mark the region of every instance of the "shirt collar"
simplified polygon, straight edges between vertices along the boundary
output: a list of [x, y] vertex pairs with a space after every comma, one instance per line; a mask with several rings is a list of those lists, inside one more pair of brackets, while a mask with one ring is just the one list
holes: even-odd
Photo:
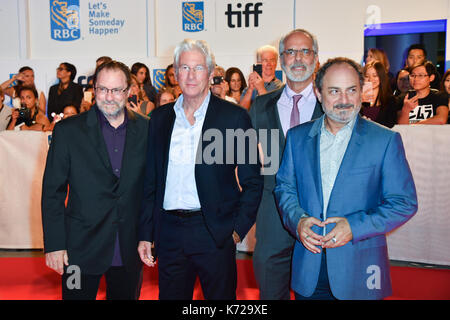
[[[208, 107], [211, 95], [211, 93], [208, 89], [208, 92], [200, 107], [194, 112], [194, 116], [196, 120], [199, 120], [205, 117]], [[183, 102], [184, 98], [182, 93], [176, 101], [174, 106], [174, 110], [177, 116], [181, 116], [185, 118], [186, 117], [184, 111], [183, 106]]]
[[[356, 122], [358, 115], [356, 115], [353, 119], [346, 124], [339, 130], [337, 134], [342, 133], [340, 132], [345, 133], [352, 132]], [[322, 116], [321, 123], [321, 133], [326, 133], [333, 134], [326, 128], [325, 123], [325, 119], [326, 115], [325, 114]]]
[[293, 99], [293, 96], [296, 95], [301, 94], [302, 96], [302, 101], [303, 99], [307, 100], [313, 94], [313, 86], [312, 81], [304, 90], [299, 93], [294, 92], [288, 85], [289, 84], [286, 84], [284, 89], [283, 92], [288, 99]]

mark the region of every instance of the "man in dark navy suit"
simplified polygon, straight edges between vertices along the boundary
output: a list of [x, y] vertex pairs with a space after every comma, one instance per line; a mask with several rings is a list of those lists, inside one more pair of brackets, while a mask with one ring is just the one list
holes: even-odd
[[250, 118], [245, 109], [210, 94], [209, 88], [215, 63], [207, 42], [188, 39], [179, 44], [175, 50], [174, 65], [177, 79], [183, 93], [175, 102], [157, 109], [153, 112], [149, 130], [147, 164], [144, 187], [144, 199], [139, 232], [140, 240], [138, 250], [143, 262], [148, 265], [154, 264], [150, 242], [155, 243], [155, 250], [158, 257], [160, 299], [192, 299], [195, 280], [198, 275], [205, 299], [236, 299], [237, 274], [235, 257], [236, 249], [235, 244], [244, 237], [255, 221], [258, 206], [261, 198], [263, 184], [258, 158], [256, 134], [253, 130]]

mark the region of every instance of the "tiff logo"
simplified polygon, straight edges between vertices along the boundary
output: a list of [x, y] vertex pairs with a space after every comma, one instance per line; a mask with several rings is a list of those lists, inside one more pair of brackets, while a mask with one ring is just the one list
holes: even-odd
[[[264, 3], [258, 2], [254, 4], [252, 3], [246, 3], [244, 11], [238, 10], [233, 10], [232, 4], [227, 4], [227, 11], [224, 13], [227, 17], [227, 24], [229, 28], [242, 28], [242, 14], [244, 17], [245, 23], [245, 27], [250, 27], [250, 16], [254, 16], [254, 27], [259, 27], [259, 15], [264, 12], [260, 9]], [[237, 2], [236, 8], [241, 10], [242, 4]], [[233, 20], [234, 15], [238, 18]], [[237, 20], [237, 22], [233, 21]]]

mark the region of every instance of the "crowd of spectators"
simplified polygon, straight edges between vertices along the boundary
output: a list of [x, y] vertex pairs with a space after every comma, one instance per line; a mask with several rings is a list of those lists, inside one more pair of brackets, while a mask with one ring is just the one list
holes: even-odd
[[[394, 74], [390, 68], [389, 60], [384, 50], [379, 48], [372, 48], [368, 50], [363, 70], [365, 78], [361, 115], [389, 128], [397, 124], [442, 124], [449, 123], [448, 108], [450, 89], [450, 69], [442, 77], [431, 61], [427, 60], [427, 51], [421, 44], [413, 44], [408, 49], [404, 66]], [[44, 92], [37, 89], [34, 80], [35, 76], [32, 68], [25, 66], [19, 69], [18, 73], [0, 85], [0, 130], [26, 130], [51, 131], [58, 120], [87, 111], [95, 104], [95, 89], [90, 81], [85, 87], [74, 82], [77, 72], [76, 66], [68, 62], [63, 62], [55, 69], [58, 83], [50, 87], [47, 99]], [[246, 80], [240, 68], [231, 67], [226, 70], [222, 67], [216, 65], [211, 80], [211, 92], [221, 98], [236, 103], [249, 111], [256, 97], [280, 88], [284, 85], [275, 75], [278, 58], [277, 48], [267, 45], [258, 49], [256, 53], [256, 64]], [[175, 101], [182, 92], [176, 80], [175, 71], [172, 64], [166, 67], [164, 85], [158, 91], [152, 84], [149, 68], [143, 63], [137, 62], [131, 66], [132, 82], [127, 107], [136, 112], [149, 117], [154, 109], [167, 103]], [[96, 59], [96, 68], [103, 63], [111, 61], [111, 57], [103, 56]], [[5, 94], [11, 98], [13, 108], [4, 105]]]

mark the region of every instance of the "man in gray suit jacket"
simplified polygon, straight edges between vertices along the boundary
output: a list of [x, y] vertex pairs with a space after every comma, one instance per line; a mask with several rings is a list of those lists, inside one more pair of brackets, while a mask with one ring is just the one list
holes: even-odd
[[285, 299], [290, 299], [290, 266], [294, 239], [283, 227], [276, 205], [274, 196], [272, 192], [275, 186], [275, 174], [278, 169], [285, 143], [286, 131], [292, 127], [319, 117], [323, 114], [321, 106], [317, 100], [313, 88], [313, 75], [318, 59], [318, 47], [316, 37], [304, 29], [296, 29], [281, 38], [279, 45], [280, 63], [282, 68], [286, 75], [286, 85], [279, 89], [258, 97], [252, 105], [250, 112], [253, 126], [258, 132], [260, 145], [263, 157], [264, 190], [256, 221], [256, 244], [253, 257], [254, 270], [260, 291], [260, 299], [278, 300]]

